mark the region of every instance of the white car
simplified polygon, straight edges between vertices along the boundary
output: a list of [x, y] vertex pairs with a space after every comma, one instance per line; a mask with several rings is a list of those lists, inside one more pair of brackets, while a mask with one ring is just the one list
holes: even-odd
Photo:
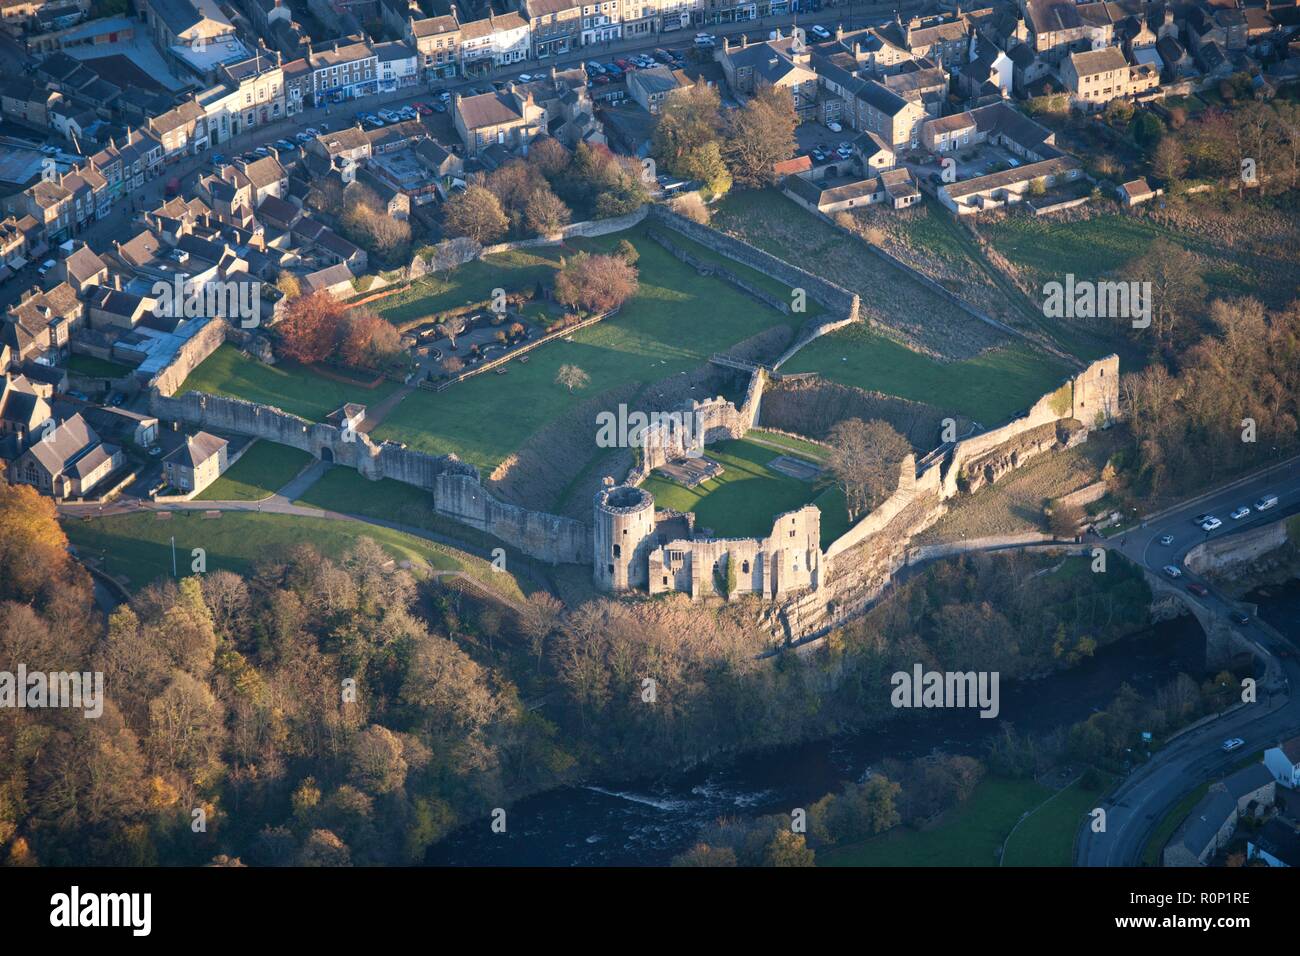
[[1232, 520], [1240, 520], [1250, 515], [1252, 509], [1248, 506], [1240, 506], [1233, 511], [1230, 516]]
[[381, 109], [379, 112], [379, 117], [389, 123], [394, 123], [400, 121], [401, 115], [389, 109]]
[[1266, 494], [1256, 501], [1254, 506], [1256, 511], [1263, 511], [1273, 507], [1278, 504], [1278, 497], [1274, 494]]
[[1163, 546], [1171, 546], [1174, 542], [1175, 539], [1173, 535], [1165, 534], [1159, 539], [1159, 543]]
[[1211, 532], [1222, 526], [1222, 521], [1215, 516], [1210, 516], [1206, 521], [1201, 524], [1202, 531]]
[[1163, 567], [1163, 572], [1172, 579], [1176, 579], [1182, 576], [1181, 570], [1177, 567], [1173, 565], [1167, 565]]
[[39, 277], [43, 278], [55, 267], [56, 263], [52, 258], [48, 260], [44, 261], [38, 269], [38, 273]]
[[519, 75], [518, 81], [524, 83], [532, 82], [533, 78], [531, 74], [525, 73]]
[[842, 126], [837, 122], [834, 121], [826, 123], [827, 128], [832, 132], [836, 133], [840, 133], [842, 130]]
[[1243, 746], [1245, 742], [1243, 738], [1235, 737], [1224, 741], [1222, 748], [1224, 752], [1231, 752]]
[[826, 40], [832, 37], [828, 29], [820, 25], [814, 25], [810, 31], [812, 34], [822, 40]]

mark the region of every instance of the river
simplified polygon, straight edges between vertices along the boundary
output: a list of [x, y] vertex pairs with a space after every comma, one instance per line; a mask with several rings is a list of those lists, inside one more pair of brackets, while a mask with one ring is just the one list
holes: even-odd
[[493, 833], [487, 821], [460, 828], [431, 849], [425, 861], [431, 865], [606, 866], [661, 866], [692, 843], [700, 829], [722, 816], [752, 816], [804, 807], [849, 780], [860, 780], [867, 768], [884, 757], [911, 758], [936, 750], [979, 755], [1002, 720], [1011, 722], [1020, 730], [1043, 732], [1075, 723], [1108, 704], [1124, 681], [1145, 692], [1169, 681], [1181, 670], [1198, 677], [1204, 669], [1204, 639], [1198, 624], [1189, 616], [1153, 626], [1099, 650], [1094, 657], [1076, 667], [1037, 680], [1003, 685], [999, 720], [980, 719], [974, 710], [927, 711], [923, 717], [893, 720], [887, 726], [742, 756], [687, 772], [637, 783], [562, 788], [522, 800], [508, 810], [506, 833]]

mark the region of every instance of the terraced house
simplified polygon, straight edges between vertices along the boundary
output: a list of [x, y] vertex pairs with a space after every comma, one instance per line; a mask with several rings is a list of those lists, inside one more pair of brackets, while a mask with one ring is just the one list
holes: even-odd
[[818, 77], [811, 64], [811, 55], [805, 45], [794, 37], [782, 37], [779, 28], [775, 39], [751, 44], [743, 35], [738, 45], [726, 38], [717, 58], [729, 86], [733, 92], [742, 97], [755, 94], [763, 87], [775, 87], [788, 89], [792, 95], [796, 112], [803, 120], [811, 116], [817, 104]]
[[404, 38], [415, 47], [421, 70], [427, 79], [445, 79], [457, 76], [461, 45], [461, 28], [453, 6], [451, 15], [420, 19], [408, 18]]
[[335, 41], [330, 47], [314, 51], [309, 47], [308, 59], [312, 72], [312, 93], [314, 105], [319, 106], [329, 103], [336, 103], [373, 94], [378, 91], [378, 60], [373, 48], [362, 38], [350, 37], [342, 41]]
[[1072, 54], [1061, 64], [1061, 77], [1069, 92], [1072, 104], [1092, 108], [1100, 108], [1112, 100], [1132, 96], [1159, 87], [1159, 72], [1154, 66], [1146, 64], [1131, 65], [1117, 47], [1108, 48]]
[[565, 54], [580, 47], [584, 6], [577, 0], [521, 0], [520, 13], [529, 22], [534, 58], [544, 58]]
[[471, 76], [486, 72], [495, 67], [509, 66], [527, 59], [531, 48], [531, 32], [528, 21], [515, 11], [499, 15], [489, 12], [488, 18], [467, 23], [461, 27], [459, 54], [463, 76]]

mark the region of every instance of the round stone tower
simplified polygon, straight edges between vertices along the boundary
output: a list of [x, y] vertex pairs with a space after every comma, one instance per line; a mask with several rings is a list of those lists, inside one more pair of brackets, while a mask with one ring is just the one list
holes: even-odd
[[653, 497], [647, 491], [627, 485], [614, 486], [609, 478], [606, 486], [596, 494], [594, 509], [594, 581], [601, 590], [615, 591], [648, 586], [647, 560], [654, 543], [655, 522]]

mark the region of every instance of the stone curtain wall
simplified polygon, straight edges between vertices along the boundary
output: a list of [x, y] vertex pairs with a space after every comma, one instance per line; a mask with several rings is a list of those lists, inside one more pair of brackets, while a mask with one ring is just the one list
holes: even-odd
[[722, 265], [701, 259], [672, 241], [666, 230], [652, 229], [647, 230], [648, 236], [662, 246], [676, 258], [703, 274], [721, 278], [752, 297], [784, 314], [790, 314], [790, 302], [748, 282]]
[[227, 322], [220, 318], [211, 318], [207, 325], [181, 346], [169, 364], [158, 372], [149, 383], [148, 387], [155, 388], [163, 395], [169, 396], [175, 394], [192, 371], [222, 345], [231, 329]]
[[587, 525], [572, 519], [533, 511], [499, 501], [482, 487], [477, 469], [453, 456], [434, 456], [387, 442], [377, 445], [364, 433], [350, 432], [333, 425], [314, 423], [272, 407], [237, 399], [192, 392], [179, 397], [166, 397], [155, 390], [151, 395], [151, 412], [162, 420], [184, 422], [204, 429], [252, 436], [287, 445], [355, 469], [372, 480], [390, 478], [431, 492], [434, 511], [494, 536], [531, 557], [552, 563], [589, 563], [591, 559], [591, 530]]
[[793, 288], [800, 288], [832, 314], [825, 321], [859, 320], [859, 299], [857, 295], [831, 282], [784, 261], [743, 241], [708, 227], [693, 222], [663, 206], [657, 205], [651, 208], [649, 218], [724, 256], [783, 282]]

